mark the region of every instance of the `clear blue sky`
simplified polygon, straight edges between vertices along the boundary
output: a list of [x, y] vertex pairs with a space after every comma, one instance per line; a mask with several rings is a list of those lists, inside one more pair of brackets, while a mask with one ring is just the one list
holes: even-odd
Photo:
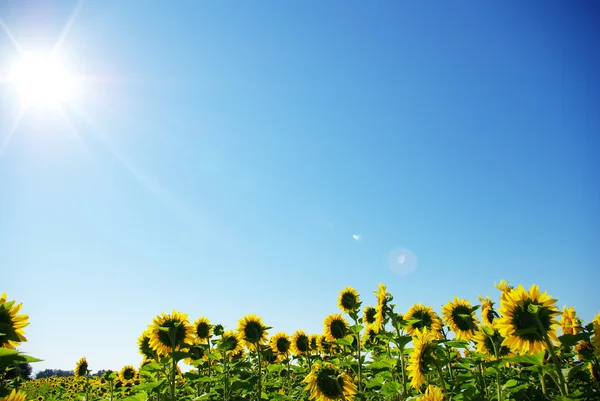
[[[79, 99], [63, 106], [63, 113], [29, 108], [7, 141], [18, 112], [15, 90], [7, 83], [0, 84], [0, 144], [7, 143], [0, 156], [0, 290], [22, 303], [31, 320], [23, 350], [46, 361], [33, 367], [72, 369], [80, 356], [86, 356], [93, 371], [139, 363], [136, 339], [155, 315], [174, 309], [234, 328], [240, 316], [258, 313], [273, 330], [321, 332], [324, 316], [337, 311], [338, 290], [354, 285], [366, 304], [374, 304], [377, 283], [386, 283], [401, 313], [419, 301], [437, 310], [455, 295], [477, 303], [477, 295], [499, 296], [493, 284], [502, 279], [528, 287], [534, 282], [588, 321], [600, 310], [598, 299], [600, 232], [600, 28], [597, 2], [530, 1], [505, 4], [486, 2], [278, 2], [155, 2], [90, 0], [61, 2], [1, 1], [0, 18], [23, 49], [50, 51], [62, 35], [60, 54], [82, 81]], [[0, 30], [0, 75], [20, 56], [10, 37]], [[390, 268], [390, 254], [402, 247], [416, 271], [402, 275]]]

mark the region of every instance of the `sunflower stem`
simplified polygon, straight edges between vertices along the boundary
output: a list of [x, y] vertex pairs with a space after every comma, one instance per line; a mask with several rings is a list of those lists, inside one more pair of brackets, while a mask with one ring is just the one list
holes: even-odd
[[258, 361], [258, 396], [257, 400], [261, 401], [262, 397], [262, 380], [261, 376], [262, 374], [260, 345], [259, 341], [258, 343], [257, 341], [256, 345]]
[[[404, 346], [398, 347], [399, 351], [399, 356], [401, 367], [402, 376], [403, 390], [403, 394], [406, 398], [407, 389], [407, 385], [406, 370], [404, 358]], [[389, 316], [391, 316], [393, 325], [399, 340], [402, 335], [398, 326], [397, 317], [393, 310], [390, 310]], [[389, 344], [388, 346], [388, 352], [389, 350]]]
[[543, 371], [540, 370], [539, 375], [541, 385], [543, 394], [547, 397], [548, 394], [547, 393], [546, 381], [545, 380]]
[[175, 353], [176, 327], [170, 327], [169, 331], [171, 342], [172, 351], [171, 349], [172, 368], [171, 377], [170, 389], [171, 401], [175, 401], [175, 382], [176, 366], [177, 362], [174, 353]]
[[484, 376], [483, 371], [482, 363], [480, 362], [476, 365], [478, 366], [478, 370], [480, 381], [480, 391], [481, 395], [484, 399], [487, 398], [486, 385]]
[[443, 372], [441, 367], [439, 363], [436, 361], [435, 360], [434, 364], [441, 382], [441, 386], [443, 390], [444, 394], [445, 393], [447, 392], [446, 383], [443, 376]]
[[548, 335], [546, 330], [545, 330], [539, 317], [538, 313], [532, 313], [534, 317], [543, 339], [545, 343], [547, 349], [552, 359], [560, 382], [559, 384], [559, 388], [561, 395], [566, 396], [568, 395], [568, 390], [560, 364], [560, 362], [557, 357], [553, 346]]

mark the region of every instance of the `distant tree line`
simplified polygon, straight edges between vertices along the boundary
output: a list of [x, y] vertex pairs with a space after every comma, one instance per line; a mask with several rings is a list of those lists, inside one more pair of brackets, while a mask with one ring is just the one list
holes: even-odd
[[46, 378], [51, 377], [62, 377], [73, 376], [74, 374], [72, 370], [52, 369], [46, 369], [36, 373], [35, 378], [38, 379]]

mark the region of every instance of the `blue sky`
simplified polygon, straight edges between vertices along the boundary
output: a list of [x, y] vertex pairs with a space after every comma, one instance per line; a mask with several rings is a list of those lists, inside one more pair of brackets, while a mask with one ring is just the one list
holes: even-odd
[[[455, 295], [477, 303], [477, 295], [499, 296], [493, 284], [502, 279], [528, 287], [534, 282], [559, 300], [557, 306], [572, 305], [587, 322], [599, 311], [597, 293], [600, 232], [600, 75], [600, 45], [596, 3], [533, 2], [506, 4], [471, 2], [325, 2], [158, 2], [76, 1], [52, 2], [10, 1], [0, 3], [0, 19], [24, 50], [49, 52], [59, 42], [59, 54], [81, 85], [78, 96], [58, 111], [29, 107], [12, 131], [19, 112], [18, 94], [5, 78], [0, 84], [0, 290], [22, 303], [31, 320], [22, 350], [45, 360], [34, 367], [71, 369], [85, 355], [94, 371], [140, 363], [135, 340], [155, 315], [174, 309], [233, 328], [244, 314], [257, 313], [276, 331], [321, 332], [324, 316], [336, 312], [337, 293], [347, 285], [357, 288], [365, 305], [374, 303], [377, 283], [386, 283], [401, 313], [419, 301], [437, 310]], [[20, 56], [6, 30], [0, 33], [0, 78]], [[414, 269], [410, 274], [399, 274], [398, 254]]]

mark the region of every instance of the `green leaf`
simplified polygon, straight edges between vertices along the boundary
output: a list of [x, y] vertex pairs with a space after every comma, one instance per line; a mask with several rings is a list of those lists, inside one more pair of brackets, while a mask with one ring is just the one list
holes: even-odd
[[121, 401], [145, 401], [148, 399], [147, 394], [147, 393], [142, 391], [142, 392], [139, 393], [132, 396], [121, 399]]
[[351, 337], [346, 337], [337, 340], [334, 342], [335, 344], [342, 345], [351, 346], [353, 341]]
[[543, 360], [545, 352], [546, 351], [541, 351], [540, 353], [532, 355], [524, 355], [507, 358], [504, 360], [508, 361], [520, 363], [532, 364], [538, 366], [542, 366], [543, 364]]
[[407, 335], [402, 335], [404, 336], [401, 336], [394, 338], [394, 341], [398, 347], [398, 348], [402, 349], [403, 348], [411, 341], [412, 341], [412, 337]]
[[164, 378], [158, 381], [148, 382], [136, 386], [137, 391], [147, 391], [151, 392], [156, 388], [162, 385], [167, 380]]
[[561, 344], [565, 347], [570, 347], [582, 340], [590, 337], [590, 333], [586, 333], [582, 332], [574, 335], [570, 335], [568, 334], [562, 335], [558, 338]]
[[393, 381], [389, 381], [384, 384], [381, 389], [381, 393], [385, 396], [391, 398], [398, 396], [398, 395], [400, 391], [401, 387], [400, 383]]
[[517, 380], [513, 379], [510, 379], [504, 384], [503, 389], [505, 389], [510, 388], [516, 386], [518, 384]]
[[350, 326], [349, 329], [351, 333], [356, 334], [360, 333], [363, 328], [364, 328], [363, 326], [359, 324], [357, 324]]
[[468, 349], [470, 347], [469, 346], [467, 341], [457, 340], [446, 341], [445, 345], [449, 347], [460, 348]]

